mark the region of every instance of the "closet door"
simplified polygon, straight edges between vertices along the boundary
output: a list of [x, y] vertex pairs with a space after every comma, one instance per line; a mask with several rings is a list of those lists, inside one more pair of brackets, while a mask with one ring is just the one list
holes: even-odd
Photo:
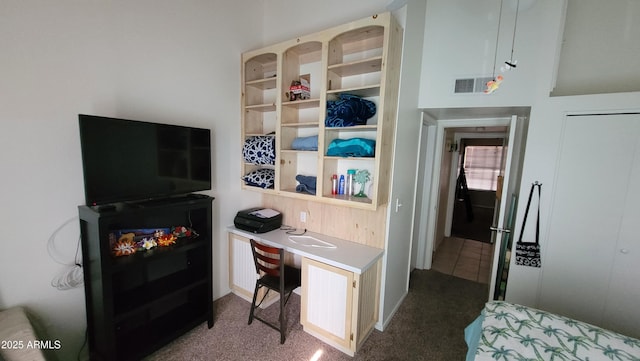
[[[621, 239], [621, 224], [638, 221], [638, 214], [629, 198], [632, 186], [640, 184], [637, 180], [637, 170], [635, 184], [631, 179], [633, 164], [637, 164], [637, 153], [640, 121], [638, 115], [586, 115], [566, 117], [554, 184], [549, 187], [543, 187], [543, 202], [551, 202], [551, 214], [548, 235], [543, 245], [542, 272], [539, 307], [588, 322], [603, 326], [614, 317], [620, 320], [637, 313], [628, 308], [632, 299], [637, 300], [637, 286], [638, 267], [633, 265], [633, 255], [620, 253], [618, 248], [627, 243], [627, 252], [632, 249], [630, 237], [625, 241]], [[635, 206], [639, 205], [637, 195], [632, 195], [636, 198]], [[621, 256], [629, 256], [624, 262]]]
[[626, 116], [632, 124], [629, 137], [634, 138], [630, 140], [629, 147], [635, 149], [629, 153], [633, 159], [631, 165], [627, 170], [629, 176], [624, 203], [620, 229], [614, 253], [614, 261], [611, 274], [611, 281], [609, 285], [609, 294], [606, 302], [603, 323], [604, 327], [616, 330], [632, 337], [640, 338], [640, 313], [637, 308], [640, 301], [640, 235], [638, 231], [640, 218], [640, 114]]

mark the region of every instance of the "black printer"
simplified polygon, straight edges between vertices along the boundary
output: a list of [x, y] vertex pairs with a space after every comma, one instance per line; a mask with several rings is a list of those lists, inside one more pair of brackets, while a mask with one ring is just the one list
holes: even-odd
[[234, 224], [236, 228], [255, 233], [264, 233], [281, 227], [283, 217], [281, 213], [275, 210], [267, 208], [257, 207], [239, 211], [234, 218]]

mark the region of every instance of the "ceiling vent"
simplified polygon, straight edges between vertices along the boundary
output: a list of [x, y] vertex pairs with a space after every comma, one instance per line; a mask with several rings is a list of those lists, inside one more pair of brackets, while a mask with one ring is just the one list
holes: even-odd
[[492, 77], [478, 77], [474, 78], [460, 78], [455, 80], [454, 94], [460, 94], [483, 93], [486, 88], [486, 83], [494, 78]]

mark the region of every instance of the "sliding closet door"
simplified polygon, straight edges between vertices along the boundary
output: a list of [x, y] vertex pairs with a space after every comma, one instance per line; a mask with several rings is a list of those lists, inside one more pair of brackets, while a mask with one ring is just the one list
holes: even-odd
[[632, 314], [638, 316], [637, 309], [631, 307], [631, 302], [638, 303], [638, 292], [637, 281], [640, 277], [637, 266], [639, 253], [637, 237], [633, 240], [632, 222], [638, 224], [639, 217], [637, 208], [640, 204], [634, 188], [638, 186], [638, 152], [640, 137], [640, 115], [587, 115], [566, 117], [556, 173], [556, 182], [550, 187], [543, 187], [543, 201], [551, 202], [551, 214], [549, 230], [543, 251], [543, 263], [539, 307], [592, 323], [607, 327], [614, 318], [622, 328], [625, 318]]
[[608, 328], [616, 330], [633, 337], [640, 338], [640, 311], [638, 307], [640, 303], [640, 115], [636, 115], [633, 121], [634, 126], [630, 133], [631, 138], [635, 129], [635, 140], [631, 140], [630, 147], [635, 145], [635, 151], [630, 152], [633, 159], [632, 165], [627, 169], [629, 179], [620, 229], [614, 254], [615, 256], [611, 274], [611, 281], [609, 285], [609, 293], [605, 307], [603, 325]]

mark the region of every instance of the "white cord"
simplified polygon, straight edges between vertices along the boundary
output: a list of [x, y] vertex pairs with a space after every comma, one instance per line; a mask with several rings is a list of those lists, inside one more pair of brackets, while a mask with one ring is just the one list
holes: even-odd
[[60, 290], [67, 290], [81, 286], [83, 283], [83, 276], [81, 259], [79, 259], [80, 237], [78, 237], [75, 259], [72, 263], [62, 261], [58, 258], [56, 256], [55, 240], [57, 235], [64, 227], [73, 222], [77, 221], [78, 217], [73, 217], [65, 222], [54, 231], [49, 238], [47, 244], [47, 250], [51, 258], [57, 263], [66, 267], [54, 277], [51, 282], [52, 287], [54, 287]]
[[52, 279], [51, 285], [59, 290], [67, 290], [79, 287], [83, 284], [83, 274], [81, 265], [75, 265], [71, 266], [68, 266]]

